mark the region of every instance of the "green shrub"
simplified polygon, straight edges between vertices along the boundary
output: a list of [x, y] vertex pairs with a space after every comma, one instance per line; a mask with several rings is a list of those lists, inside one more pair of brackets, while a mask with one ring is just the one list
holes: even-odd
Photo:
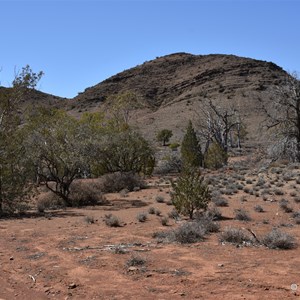
[[207, 168], [214, 169], [218, 169], [222, 167], [227, 164], [228, 156], [227, 154], [217, 142], [215, 142], [211, 144], [208, 149], [204, 156], [204, 166]]
[[169, 146], [170, 149], [173, 150], [177, 150], [180, 145], [179, 143], [171, 143]]
[[201, 147], [195, 131], [194, 129], [191, 121], [189, 121], [189, 123], [181, 145], [181, 156], [184, 168], [198, 167], [202, 165], [203, 160], [203, 156], [201, 151]]
[[195, 211], [202, 210], [206, 210], [211, 198], [208, 186], [204, 182], [204, 178], [198, 170], [192, 169], [187, 169], [181, 174], [176, 183], [176, 184], [172, 182], [172, 186], [174, 190], [172, 194], [172, 201], [174, 205], [178, 212], [189, 217], [191, 220]]
[[173, 135], [172, 131], [167, 129], [163, 129], [161, 130], [157, 133], [156, 138], [158, 142], [162, 142], [162, 145], [165, 146], [166, 146], [166, 143], [168, 143], [170, 139]]

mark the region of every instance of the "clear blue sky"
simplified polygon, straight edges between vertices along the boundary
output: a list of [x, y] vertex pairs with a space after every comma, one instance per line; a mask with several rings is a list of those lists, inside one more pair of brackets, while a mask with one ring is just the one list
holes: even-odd
[[289, 71], [300, 71], [300, 0], [290, 0], [197, 0], [138, 0], [133, 1], [121, 0], [99, 1], [80, 0], [26, 1], [0, 0], [0, 66], [2, 70], [0, 74], [1, 85], [8, 86], [13, 79], [15, 67], [19, 69], [29, 63], [34, 71], [44, 70], [45, 74], [38, 88], [45, 92], [64, 97], [72, 97], [87, 88], [119, 72], [160, 56], [178, 52], [185, 52], [196, 54], [225, 53], [271, 61]]

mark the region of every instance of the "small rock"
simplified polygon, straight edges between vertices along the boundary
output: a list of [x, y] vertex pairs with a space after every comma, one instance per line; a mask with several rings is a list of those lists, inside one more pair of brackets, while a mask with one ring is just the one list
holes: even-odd
[[137, 270], [137, 268], [133, 266], [129, 267], [128, 270], [129, 272], [133, 272]]
[[72, 283], [70, 284], [69, 284], [68, 288], [71, 289], [73, 289], [77, 287], [76, 283]]
[[224, 267], [224, 264], [220, 263], [219, 265], [218, 263], [218, 267]]
[[8, 259], [12, 261], [13, 259], [14, 261], [14, 257], [12, 256]]

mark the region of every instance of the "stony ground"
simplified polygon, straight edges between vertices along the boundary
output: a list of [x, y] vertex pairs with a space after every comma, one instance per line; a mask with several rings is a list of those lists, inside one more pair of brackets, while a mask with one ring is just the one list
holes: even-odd
[[[162, 225], [162, 218], [167, 216], [174, 209], [170, 203], [170, 189], [168, 178], [153, 178], [148, 181], [148, 188], [127, 194], [108, 194], [109, 205], [66, 210], [48, 211], [43, 215], [33, 214], [16, 219], [0, 219], [0, 261], [1, 265], [0, 280], [0, 299], [189, 299], [300, 299], [300, 290], [291, 289], [292, 284], [300, 284], [300, 232], [296, 212], [300, 210], [300, 185], [298, 181], [300, 171], [297, 166], [286, 168], [279, 165], [263, 171], [240, 169], [228, 169], [218, 173], [211, 173], [206, 175], [210, 182], [216, 204], [222, 199], [228, 202], [228, 206], [219, 207], [223, 217], [220, 221], [220, 232], [208, 235], [204, 241], [190, 244], [168, 243], [160, 241], [152, 237], [154, 232], [175, 229], [187, 220], [170, 218], [166, 227]], [[270, 249], [262, 245], [236, 245], [220, 242], [220, 234], [229, 226], [237, 228], [251, 229], [259, 238], [274, 227], [294, 236], [299, 245], [296, 249], [287, 250]], [[104, 221], [108, 213], [118, 217], [121, 222], [122, 227], [108, 227]], [[245, 209], [251, 217], [251, 221], [235, 220], [235, 209]], [[153, 206], [160, 214], [148, 214], [146, 222], [139, 222], [136, 217], [138, 213], [147, 212]], [[265, 212], [259, 212], [253, 208], [259, 204]], [[140, 261], [142, 265], [134, 265], [133, 261]], [[288, 201], [283, 205], [282, 198]], [[156, 201], [163, 199], [162, 204]]]

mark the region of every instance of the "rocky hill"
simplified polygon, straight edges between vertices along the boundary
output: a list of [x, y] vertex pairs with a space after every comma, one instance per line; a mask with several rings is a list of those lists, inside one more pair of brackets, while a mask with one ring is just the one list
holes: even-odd
[[[175, 53], [152, 60], [117, 74], [92, 87], [88, 88], [73, 99], [62, 98], [37, 91], [31, 91], [23, 100], [23, 107], [40, 105], [63, 108], [73, 115], [78, 116], [82, 113], [88, 111], [95, 112], [110, 104], [110, 96], [129, 91], [135, 93], [142, 105], [140, 109], [136, 110], [131, 121], [133, 125], [137, 125], [140, 129], [149, 139], [153, 139], [158, 131], [164, 128], [170, 129], [174, 132], [173, 141], [180, 141], [190, 118], [196, 126], [201, 122], [199, 114], [204, 104], [211, 100], [220, 107], [228, 107], [233, 106], [239, 110], [248, 130], [250, 139], [258, 140], [259, 137], [263, 137], [260, 126], [263, 116], [261, 105], [271, 105], [275, 97], [279, 97], [278, 89], [284, 84], [287, 74], [283, 69], [271, 62], [257, 60], [231, 55], [214, 54], [210, 55], [195, 55], [184, 53]], [[0, 87], [0, 93], [5, 93], [7, 88]]]
[[195, 55], [184, 53], [175, 53], [152, 60], [117, 74], [98, 84], [89, 88], [70, 101], [71, 109], [73, 113], [98, 110], [107, 100], [110, 95], [131, 91], [137, 95], [144, 107], [135, 114], [134, 123], [138, 125], [144, 133], [152, 139], [160, 128], [171, 128], [175, 134], [174, 139], [180, 139], [189, 118], [198, 122], [198, 113], [204, 101], [211, 100], [221, 106], [228, 106], [233, 105], [239, 109], [248, 126], [248, 130], [251, 138], [261, 136], [259, 124], [263, 117], [261, 109], [261, 103], [270, 104], [277, 94], [278, 86], [282, 85], [287, 74], [283, 69], [273, 63], [230, 55], [215, 54], [211, 55]]

